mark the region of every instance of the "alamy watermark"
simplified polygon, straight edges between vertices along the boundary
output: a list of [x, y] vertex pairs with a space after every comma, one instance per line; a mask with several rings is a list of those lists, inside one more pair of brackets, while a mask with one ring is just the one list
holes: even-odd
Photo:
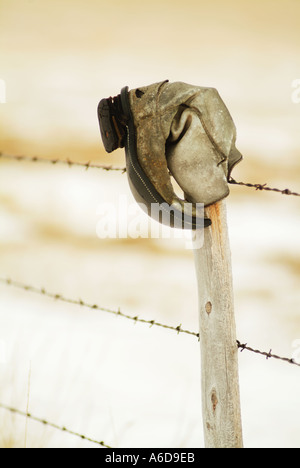
[[294, 89], [291, 95], [292, 102], [295, 104], [300, 104], [300, 79], [294, 79], [292, 83], [292, 88], [294, 88]]
[[2, 79], [0, 79], [0, 104], [6, 103], [6, 82]]
[[[172, 207], [165, 203], [161, 204], [155, 203], [151, 204], [150, 213], [145, 204], [133, 202], [129, 202], [127, 195], [119, 195], [117, 203], [101, 203], [97, 210], [98, 219], [96, 229], [97, 236], [101, 239], [108, 238], [130, 238], [135, 239], [139, 238], [166, 239], [184, 239], [185, 249], [198, 249], [203, 246], [204, 236], [204, 204], [198, 204], [184, 203], [182, 215], [180, 210], [177, 206]], [[193, 208], [196, 208], [197, 216], [192, 218]], [[191, 219], [195, 224], [194, 229], [191, 229]]]

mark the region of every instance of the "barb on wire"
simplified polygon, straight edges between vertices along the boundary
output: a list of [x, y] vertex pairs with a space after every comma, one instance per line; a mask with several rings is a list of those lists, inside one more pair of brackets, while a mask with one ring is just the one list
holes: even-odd
[[105, 312], [128, 319], [137, 322], [147, 324], [151, 327], [155, 326], [175, 331], [179, 334], [179, 333], [183, 333], [195, 336], [199, 338], [199, 334], [198, 333], [187, 330], [181, 328], [181, 324], [176, 327], [160, 323], [154, 320], [149, 320], [143, 319], [137, 316], [133, 316], [123, 313], [120, 309], [114, 310], [108, 308], [102, 307], [96, 304], [89, 304], [84, 301], [80, 299], [70, 299], [65, 297], [60, 294], [51, 293], [45, 290], [45, 288], [38, 288], [14, 281], [10, 279], [6, 278], [0, 278], [0, 282], [4, 284], [12, 286], [22, 290], [27, 291], [45, 296], [62, 302], [80, 306], [93, 310], [97, 310]]
[[[55, 165], [56, 164], [68, 165], [70, 167], [74, 166], [78, 166], [82, 167], [86, 169], [99, 169], [107, 171], [119, 171], [123, 173], [127, 171], [125, 167], [114, 167], [110, 165], [102, 165], [92, 164], [89, 162], [85, 163], [75, 162], [69, 159], [64, 160], [58, 159], [49, 159], [33, 156], [15, 155], [7, 154], [3, 152], [0, 152], [0, 158], [12, 160], [22, 162], [22, 161], [33, 162], [40, 162], [47, 163]], [[295, 192], [289, 189], [281, 189], [269, 187], [265, 182], [265, 184], [253, 183], [239, 182], [231, 177], [229, 181], [230, 184], [235, 185], [243, 186], [255, 189], [261, 191], [270, 191], [280, 193], [284, 195], [295, 196], [300, 197], [300, 193]]]
[[107, 171], [121, 171], [123, 174], [126, 170], [126, 168], [117, 167], [105, 165], [101, 165], [91, 164], [91, 162], [84, 163], [76, 162], [72, 161], [68, 159], [64, 160], [58, 159], [49, 159], [37, 157], [31, 157], [20, 155], [11, 155], [0, 152], [0, 158], [12, 160], [22, 162], [22, 161], [31, 162], [39, 162], [46, 163], [54, 165], [58, 164], [67, 165], [70, 167], [77, 166], [85, 168], [86, 170], [91, 169], [99, 169]]
[[296, 366], [300, 367], [300, 363], [296, 362], [295, 360], [291, 358], [281, 357], [277, 355], [272, 353], [272, 349], [268, 352], [263, 352], [257, 349], [252, 348], [246, 345], [248, 344], [241, 344], [238, 340], [237, 342], [238, 348], [240, 348], [242, 353], [245, 349], [253, 353], [261, 355], [266, 357], [266, 359], [270, 359], [271, 358], [283, 361]]
[[[177, 332], [177, 334], [182, 333], [195, 336], [200, 339], [199, 333], [181, 328], [181, 324], [176, 327], [160, 323], [154, 320], [150, 320], [142, 319], [137, 316], [132, 316], [125, 314], [119, 309], [117, 311], [98, 306], [97, 304], [92, 305], [85, 302], [80, 299], [79, 300], [69, 299], [59, 294], [49, 293], [43, 288], [37, 288], [17, 282], [7, 278], [0, 278], [0, 283], [18, 288], [19, 289], [35, 293], [57, 300], [67, 303], [105, 312], [128, 319], [132, 321], [150, 325], [150, 328], [154, 326], [160, 327]], [[300, 367], [300, 363], [291, 358], [281, 357], [272, 353], [272, 350], [267, 352], [252, 348], [246, 344], [242, 344], [237, 339], [237, 347], [242, 351], [247, 350], [253, 353], [264, 356], [268, 359], [272, 358], [283, 361], [296, 366]]]
[[280, 193], [284, 195], [295, 196], [300, 196], [300, 193], [294, 192], [289, 189], [281, 189], [269, 187], [266, 183], [264, 184], [255, 184], [242, 182], [238, 182], [231, 177], [229, 181], [230, 184], [248, 187], [253, 188], [260, 191], [270, 191]]
[[20, 410], [0, 403], [0, 408], [1, 408], [15, 414], [26, 417], [27, 418], [58, 430], [80, 438], [82, 440], [84, 440], [101, 446], [105, 448], [113, 448], [106, 444], [102, 441], [98, 441], [84, 435], [71, 430], [67, 428], [37, 417], [27, 412], [24, 412]]

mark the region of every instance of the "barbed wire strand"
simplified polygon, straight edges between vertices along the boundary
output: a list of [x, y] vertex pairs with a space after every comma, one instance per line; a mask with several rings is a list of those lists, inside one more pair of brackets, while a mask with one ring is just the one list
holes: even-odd
[[[88, 308], [93, 310], [97, 310], [110, 313], [133, 321], [150, 325], [150, 327], [155, 326], [170, 330], [177, 332], [177, 334], [182, 333], [194, 336], [200, 339], [199, 333], [181, 328], [181, 324], [176, 327], [160, 323], [154, 320], [149, 320], [143, 319], [137, 316], [132, 316], [125, 314], [118, 309], [117, 311], [102, 307], [96, 304], [92, 305], [85, 302], [80, 299], [79, 300], [69, 299], [59, 294], [50, 293], [43, 288], [38, 288], [20, 283], [7, 278], [0, 278], [0, 282], [6, 285], [15, 287], [22, 290], [31, 292], [51, 298], [63, 302]], [[250, 347], [247, 343], [243, 344], [237, 340], [237, 346], [242, 352], [246, 350], [250, 352], [264, 356], [268, 359], [272, 358], [278, 360], [300, 367], [300, 363], [291, 358], [283, 357], [273, 354], [271, 348], [269, 352], [263, 351]]]
[[97, 310], [105, 312], [131, 320], [136, 323], [137, 322], [146, 324], [150, 325], [150, 327], [154, 326], [176, 331], [178, 334], [181, 333], [193, 335], [199, 338], [199, 334], [191, 331], [187, 330], [181, 328], [181, 324], [176, 327], [168, 325], [152, 320], [143, 319], [137, 316], [132, 316], [121, 312], [120, 308], [117, 310], [113, 310], [108, 308], [102, 307], [96, 304], [89, 304], [84, 301], [80, 299], [79, 300], [67, 298], [59, 294], [50, 293], [43, 288], [38, 288], [14, 281], [8, 278], [0, 278], [0, 282], [4, 284], [12, 286], [22, 290], [27, 291], [48, 297], [62, 302], [71, 304], [87, 308], [93, 310]]
[[25, 417], [34, 421], [53, 428], [62, 432], [78, 437], [83, 440], [93, 443], [105, 448], [113, 448], [106, 444], [102, 441], [98, 441], [84, 435], [71, 430], [63, 426], [60, 426], [54, 423], [50, 422], [45, 419], [39, 418], [35, 416], [30, 413], [21, 411], [21, 410], [8, 406], [4, 404], [0, 403], [0, 408], [15, 414]]
[[300, 367], [300, 363], [291, 358], [281, 357], [277, 355], [272, 353], [272, 349], [271, 348], [269, 352], [263, 352], [257, 349], [250, 347], [246, 344], [241, 344], [237, 339], [237, 344], [239, 349], [240, 348], [242, 353], [245, 349], [253, 353], [262, 355], [266, 357], [266, 359], [270, 359], [271, 358], [283, 361], [296, 366]]
[[299, 197], [300, 193], [294, 192], [289, 189], [281, 189], [269, 187], [266, 183], [264, 184], [255, 184], [242, 182], [238, 182], [234, 179], [232, 177], [229, 179], [229, 183], [235, 185], [243, 186], [251, 188], [255, 188], [257, 190], [261, 191], [265, 190], [266, 191], [270, 191], [280, 193], [284, 195], [295, 196]]
[[68, 167], [77, 166], [82, 167], [86, 169], [86, 170], [91, 169], [99, 169], [107, 171], [119, 171], [123, 173], [126, 172], [126, 168], [122, 167], [116, 167], [109, 165], [103, 165], [91, 164], [91, 162], [84, 163], [76, 162], [70, 160], [52, 159], [37, 157], [31, 157], [20, 155], [12, 155], [0, 152], [0, 158], [12, 160], [20, 162], [29, 162], [46, 163], [54, 165], [58, 164], [65, 165], [70, 166]]
[[[85, 163], [75, 162], [68, 159], [67, 160], [43, 158], [34, 156], [33, 157], [21, 155], [13, 155], [0, 152], [0, 158], [14, 160], [20, 162], [24, 161], [31, 162], [40, 162], [47, 163], [55, 165], [56, 164], [68, 165], [70, 167], [75, 166], [79, 166], [85, 168], [86, 170], [91, 169], [99, 169], [107, 171], [118, 171], [123, 173], [127, 172], [125, 167], [117, 167], [106, 165], [102, 165], [92, 164], [89, 162]], [[234, 179], [230, 176], [229, 183], [235, 185], [244, 186], [250, 188], [254, 188], [259, 191], [270, 191], [280, 193], [284, 195], [300, 197], [300, 193], [298, 193], [289, 189], [282, 189], [270, 187], [265, 183], [264, 184], [244, 182], [239, 182]]]

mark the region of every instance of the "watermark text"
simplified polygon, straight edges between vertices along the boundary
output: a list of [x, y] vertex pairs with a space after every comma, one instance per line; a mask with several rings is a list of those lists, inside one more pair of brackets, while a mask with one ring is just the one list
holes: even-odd
[[[129, 203], [128, 199], [126, 195], [120, 195], [117, 203], [101, 203], [97, 210], [98, 219], [96, 229], [97, 236], [101, 239], [108, 238], [128, 238], [135, 239], [139, 238], [166, 239], [183, 239], [185, 244], [186, 249], [202, 248], [204, 236], [203, 234], [204, 228], [204, 208], [203, 204], [192, 205], [191, 203], [184, 203], [183, 207], [171, 206], [166, 203], [161, 204], [155, 203], [151, 204], [151, 209], [141, 203]], [[193, 223], [193, 230], [191, 227]]]

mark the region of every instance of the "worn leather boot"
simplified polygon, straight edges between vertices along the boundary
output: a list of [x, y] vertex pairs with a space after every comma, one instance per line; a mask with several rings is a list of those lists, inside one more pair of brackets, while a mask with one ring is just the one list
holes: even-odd
[[[106, 150], [110, 152], [117, 148], [125, 146], [127, 175], [132, 192], [138, 202], [144, 204], [150, 216], [151, 206], [157, 203], [162, 209], [158, 220], [163, 223], [162, 214], [167, 211], [173, 226], [191, 229], [199, 228], [199, 219], [204, 216], [197, 212], [197, 205], [208, 206], [224, 198], [229, 194], [228, 181], [233, 168], [243, 157], [236, 148], [236, 129], [229, 112], [216, 89], [194, 86], [179, 82], [171, 83], [165, 81], [129, 91], [127, 87], [123, 89], [118, 97], [101, 100], [98, 107], [98, 113], [102, 138]], [[185, 201], [178, 197], [172, 184], [171, 174], [184, 192]], [[211, 225], [210, 220], [204, 219], [201, 227]]]

